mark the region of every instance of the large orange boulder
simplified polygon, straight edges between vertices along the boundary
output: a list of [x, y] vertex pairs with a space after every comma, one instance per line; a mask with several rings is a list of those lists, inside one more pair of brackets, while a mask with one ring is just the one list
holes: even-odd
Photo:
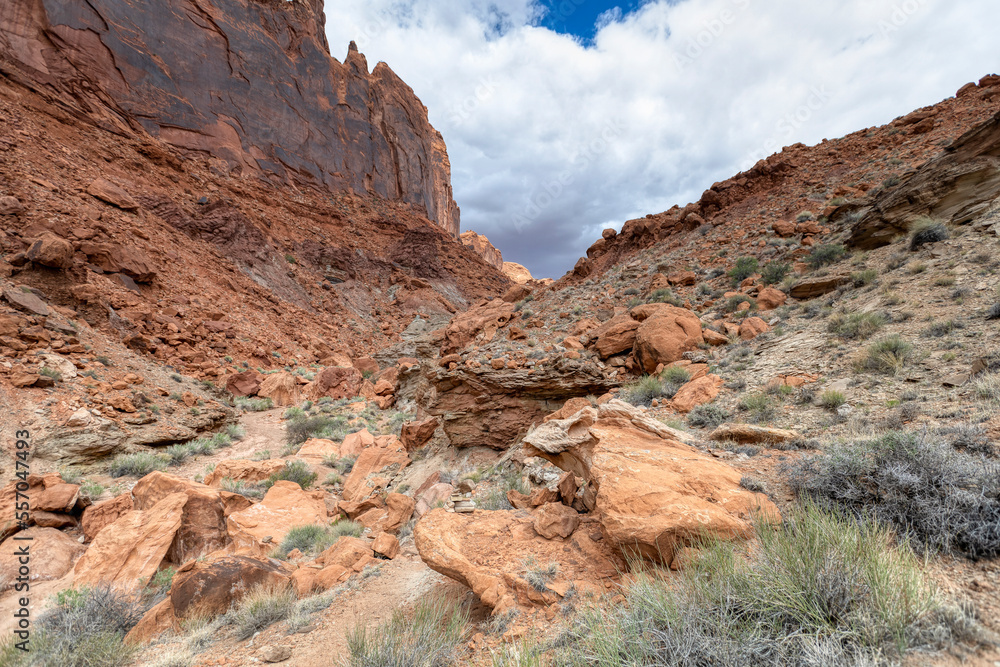
[[636, 357], [645, 372], [653, 374], [660, 363], [666, 365], [682, 359], [684, 353], [695, 349], [704, 341], [700, 319], [692, 311], [667, 304], [647, 304], [633, 310], [633, 315], [643, 320], [636, 331], [635, 346]]
[[147, 582], [156, 573], [166, 557], [182, 524], [185, 505], [189, 499], [187, 494], [179, 492], [168, 495], [148, 510], [132, 510], [100, 531], [87, 551], [76, 563], [74, 570], [74, 585], [79, 586], [111, 583], [129, 587], [140, 581]]
[[36, 241], [31, 245], [25, 253], [27, 259], [38, 264], [52, 268], [67, 268], [71, 266], [74, 252], [72, 244], [60, 237], [47, 231], [42, 233]]
[[190, 561], [175, 574], [170, 591], [170, 598], [175, 616], [179, 619], [212, 618], [228, 611], [231, 606], [256, 586], [280, 588], [290, 585], [290, 579], [278, 562], [270, 559], [262, 560], [241, 556], [225, 556], [209, 562]]
[[142, 478], [133, 488], [132, 493], [136, 510], [149, 510], [164, 498], [177, 493], [184, 493], [188, 499], [183, 508], [182, 521], [167, 556], [170, 562], [183, 563], [224, 547], [228, 542], [225, 505], [218, 489], [199, 483], [155, 471]]
[[763, 311], [769, 311], [784, 305], [787, 299], [787, 295], [782, 291], [772, 287], [765, 287], [759, 291], [756, 300], [758, 307]]
[[257, 395], [266, 398], [270, 398], [275, 406], [291, 406], [296, 405], [302, 401], [300, 386], [297, 377], [291, 373], [282, 371], [274, 374], [267, 375], [258, 388]]
[[203, 479], [206, 485], [216, 487], [220, 486], [223, 480], [228, 478], [236, 482], [242, 482], [250, 484], [260, 483], [282, 470], [287, 462], [283, 459], [274, 459], [256, 460], [236, 459], [220, 461], [210, 473]]
[[699, 405], [709, 403], [715, 399], [724, 383], [723, 379], [713, 374], [708, 374], [685, 383], [677, 392], [671, 400], [671, 406], [678, 412], [686, 414]]
[[743, 321], [739, 326], [739, 335], [741, 339], [750, 341], [771, 328], [759, 317], [750, 317]]
[[[19, 481], [15, 480], [6, 484], [0, 492], [0, 541], [19, 530], [22, 526], [18, 518], [17, 504], [23, 501], [23, 497], [18, 497], [17, 485]], [[27, 479], [28, 488], [25, 492], [22, 488], [22, 494], [27, 494], [29, 498], [36, 498], [50, 487], [63, 484], [61, 477], [56, 472], [45, 475], [29, 475]], [[29, 516], [25, 518], [24, 525], [30, 525], [34, 523], [33, 519]]]
[[412, 451], [423, 447], [433, 436], [438, 426], [438, 422], [437, 418], [431, 417], [421, 421], [410, 421], [403, 423], [400, 438], [407, 451]]
[[580, 516], [577, 511], [560, 502], [543, 504], [533, 512], [533, 527], [536, 533], [545, 539], [568, 538], [580, 525]]
[[265, 377], [257, 371], [253, 369], [248, 370], [230, 375], [226, 379], [226, 389], [235, 396], [256, 396]]
[[515, 311], [515, 305], [500, 299], [495, 299], [480, 303], [466, 311], [455, 316], [449, 324], [445, 331], [445, 342], [442, 348], [442, 354], [449, 354], [458, 352], [474, 341], [481, 345], [491, 342], [498, 329], [510, 321]]
[[110, 500], [88, 506], [84, 511], [81, 518], [81, 524], [86, 542], [90, 542], [107, 526], [115, 522], [121, 517], [134, 509], [133, 499], [130, 493], [123, 493]]
[[21, 567], [20, 556], [16, 553], [20, 547], [28, 547], [30, 555], [30, 567], [27, 582], [31, 585], [38, 581], [59, 579], [73, 568], [75, 562], [85, 550], [84, 546], [65, 533], [54, 528], [33, 527], [20, 532], [16, 541], [12, 536], [0, 544], [0, 594], [18, 584], [19, 571]]
[[280, 543], [292, 526], [327, 523], [327, 512], [321, 491], [306, 492], [295, 482], [282, 480], [275, 483], [260, 502], [244, 510], [230, 514], [227, 518], [227, 528], [234, 548], [250, 555], [265, 556]]
[[341, 444], [331, 440], [318, 438], [308, 438], [302, 445], [298, 452], [296, 453], [296, 457], [312, 465], [320, 465], [328, 457], [333, 457], [340, 458]]
[[627, 313], [622, 313], [614, 317], [600, 326], [587, 333], [594, 342], [594, 348], [602, 359], [625, 352], [633, 348], [636, 340], [636, 332], [640, 324]]
[[330, 366], [325, 368], [318, 373], [308, 389], [309, 399], [316, 400], [326, 397], [335, 399], [352, 398], [360, 394], [364, 378], [361, 371], [353, 367]]
[[595, 408], [586, 408], [572, 418], [544, 423], [525, 438], [525, 454], [540, 456], [583, 478], [596, 489], [596, 509], [606, 535], [623, 553], [669, 564], [678, 550], [704, 536], [725, 539], [745, 537], [752, 533], [755, 513], [757, 520], [780, 520], [779, 511], [766, 496], [745, 490], [740, 485], [741, 474], [731, 467], [674, 438], [670, 430], [623, 401], [612, 400]]
[[364, 449], [358, 457], [351, 472], [343, 484], [342, 499], [349, 501], [363, 500], [379, 490], [386, 488], [395, 476], [411, 462], [403, 445], [394, 435], [374, 437], [374, 444]]
[[[423, 561], [432, 569], [469, 587], [480, 600], [497, 615], [515, 607], [547, 606], [559, 603], [573, 586], [581, 595], [602, 594], [614, 585], [625, 565], [606, 540], [595, 541], [589, 535], [600, 532], [593, 517], [581, 517], [582, 526], [567, 539], [550, 540], [536, 534], [531, 514], [524, 511], [476, 511], [472, 513], [450, 513], [443, 509], [436, 509], [423, 516], [414, 528], [415, 545]], [[542, 568], [555, 564], [552, 577], [539, 590], [526, 581], [527, 569], [524, 563], [532, 560]]]

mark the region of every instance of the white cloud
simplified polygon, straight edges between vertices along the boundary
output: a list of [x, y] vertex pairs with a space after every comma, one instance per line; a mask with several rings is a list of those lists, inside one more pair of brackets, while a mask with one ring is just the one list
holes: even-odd
[[[456, 200], [462, 208], [462, 226], [487, 235], [508, 260], [524, 263], [538, 277], [557, 277], [570, 268], [605, 226], [618, 226], [627, 219], [697, 199], [704, 189], [795, 141], [813, 143], [877, 124], [949, 96], [963, 83], [1000, 69], [993, 30], [1000, 21], [1000, 3], [990, 0], [845, 0], [821, 3], [792, 0], [666, 0], [648, 2], [630, 14], [604, 13], [592, 45], [538, 26], [543, 9], [531, 0], [343, 0], [327, 5], [327, 33], [335, 56], [342, 58], [353, 38], [372, 64], [383, 59], [417, 92], [449, 147]], [[566, 0], [566, 12], [581, 3]]]

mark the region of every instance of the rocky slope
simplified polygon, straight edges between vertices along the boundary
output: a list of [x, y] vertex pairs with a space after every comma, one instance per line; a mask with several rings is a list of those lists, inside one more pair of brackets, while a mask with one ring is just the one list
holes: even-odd
[[[715, 662], [762, 640], [719, 645], [726, 608], [746, 627], [772, 598], [741, 598], [746, 589], [713, 583], [748, 558], [755, 582], [774, 574], [774, 541], [811, 535], [804, 497], [877, 518], [890, 530], [832, 555], [822, 549], [858, 527], [847, 520], [792, 553], [793, 570], [817, 566], [786, 592], [818, 591], [820, 630], [797, 625], [796, 609], [766, 608], [763, 630], [787, 632], [763, 647], [778, 658], [798, 640], [833, 664], [900, 662], [896, 640], [922, 642], [918, 660], [992, 665], [996, 652], [1000, 488], [996, 483], [1000, 358], [994, 344], [999, 311], [995, 76], [962, 88], [957, 97], [875, 128], [811, 147], [796, 145], [706, 192], [699, 202], [626, 223], [621, 233], [606, 232], [574, 270], [558, 282], [507, 280], [483, 236], [457, 240], [427, 202], [374, 184], [386, 175], [369, 147], [402, 127], [377, 115], [415, 101], [389, 101], [353, 51], [344, 66], [323, 56], [322, 15], [316, 2], [177, 3], [165, 25], [195, 25], [163, 39], [190, 40], [188, 53], [238, 54], [219, 34], [269, 62], [199, 64], [207, 81], [240, 79], [236, 73], [310, 70], [312, 92], [338, 81], [339, 109], [320, 113], [344, 172], [300, 167], [314, 158], [294, 140], [256, 131], [246, 97], [200, 103], [196, 82], [169, 83], [177, 97], [133, 99], [141, 75], [183, 71], [148, 60], [135, 19], [151, 9], [98, 1], [71, 8], [40, 0], [0, 8], [8, 55], [0, 85], [0, 354], [0, 405], [3, 409], [0, 513], [0, 634], [14, 629], [15, 537], [33, 537], [31, 618], [49, 609], [90, 614], [81, 632], [47, 629], [66, 641], [96, 641], [92, 629], [106, 623], [117, 665], [329, 664], [361, 650], [351, 628], [364, 628], [383, 651], [421, 649], [432, 641], [413, 635], [436, 597], [459, 602], [466, 629], [442, 642], [453, 665], [542, 664], [599, 638], [591, 624], [637, 615], [641, 646], [665, 651], [674, 626], [706, 613], [710, 630], [682, 647]], [[922, 608], [898, 636], [884, 631], [877, 606], [864, 606], [900, 563], [918, 573], [901, 588], [918, 596], [924, 581], [955, 607]], [[665, 628], [632, 596], [651, 589], [666, 606], [672, 590], [697, 582], [732, 599], [672, 616]], [[31, 431], [28, 518], [15, 520], [20, 429]], [[105, 619], [101, 583], [134, 591], [124, 612]], [[204, 128], [231, 114], [245, 114], [233, 144]], [[892, 550], [893, 530], [929, 547], [922, 561]], [[876, 551], [875, 579], [848, 565]], [[9, 645], [0, 644], [0, 663], [21, 664]], [[172, 100], [188, 111], [174, 134]], [[878, 632], [843, 632], [851, 618]], [[313, 127], [305, 114], [282, 132]], [[369, 653], [367, 665], [393, 662]]]
[[449, 161], [442, 136], [428, 124], [426, 108], [384, 62], [371, 70], [352, 42], [343, 63], [332, 57], [327, 43], [322, 0], [287, 2], [252, 0], [158, 0], [154, 2], [104, 0], [82, 3], [29, 0], [15, 0], [0, 7], [0, 72], [36, 91], [65, 111], [119, 134], [141, 129], [173, 146], [206, 153], [222, 160], [228, 174], [287, 182], [321, 184], [331, 191], [368, 193], [408, 203], [455, 237], [459, 231], [459, 210], [452, 198]]

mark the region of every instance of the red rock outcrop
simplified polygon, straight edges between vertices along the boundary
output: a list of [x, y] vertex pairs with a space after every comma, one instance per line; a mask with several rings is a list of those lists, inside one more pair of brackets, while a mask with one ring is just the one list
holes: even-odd
[[461, 233], [460, 238], [461, 242], [472, 249], [483, 258], [486, 262], [499, 270], [503, 271], [505, 263], [500, 251], [492, 245], [487, 237], [486, 237], [472, 230]]
[[591, 509], [596, 509], [606, 536], [626, 555], [633, 554], [669, 565], [678, 550], [704, 535], [728, 540], [752, 534], [755, 511], [757, 521], [779, 519], [779, 511], [766, 496], [749, 492], [740, 487], [741, 473], [676, 438], [681, 435], [623, 401], [611, 400], [594, 408], [589, 406], [570, 418], [545, 422], [524, 439], [526, 455], [543, 457], [586, 481], [597, 493]]
[[[459, 232], [459, 210], [452, 198], [449, 161], [442, 137], [428, 122], [426, 110], [410, 88], [382, 62], [369, 72], [367, 61], [351, 42], [344, 63], [332, 58], [327, 44], [322, 0], [289, 3], [228, 0], [156, 0], [148, 2], [114, 0], [68, 3], [51, 0], [12, 0], [0, 6], [0, 55], [4, 72], [23, 84], [55, 97], [73, 113], [112, 129], [141, 128], [173, 145], [210, 154], [225, 161], [230, 171], [273, 175], [279, 179], [320, 184], [337, 191], [366, 192], [412, 204], [454, 236]], [[99, 190], [96, 195], [127, 211], [136, 206]]]

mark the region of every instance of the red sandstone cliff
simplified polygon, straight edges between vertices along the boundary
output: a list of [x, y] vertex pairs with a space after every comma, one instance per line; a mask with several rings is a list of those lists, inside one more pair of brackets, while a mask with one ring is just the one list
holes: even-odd
[[382, 62], [369, 74], [366, 58], [352, 45], [343, 64], [329, 55], [322, 0], [287, 2], [272, 0], [94, 0], [73, 3], [62, 0], [6, 0], [0, 4], [0, 73], [32, 88], [68, 112], [111, 130], [141, 129], [179, 148], [202, 151], [224, 160], [230, 173], [303, 183], [321, 184], [332, 190], [374, 194], [412, 204], [455, 237], [459, 230], [459, 210], [452, 198], [449, 161], [441, 135], [429, 123], [426, 109], [411, 90]]

